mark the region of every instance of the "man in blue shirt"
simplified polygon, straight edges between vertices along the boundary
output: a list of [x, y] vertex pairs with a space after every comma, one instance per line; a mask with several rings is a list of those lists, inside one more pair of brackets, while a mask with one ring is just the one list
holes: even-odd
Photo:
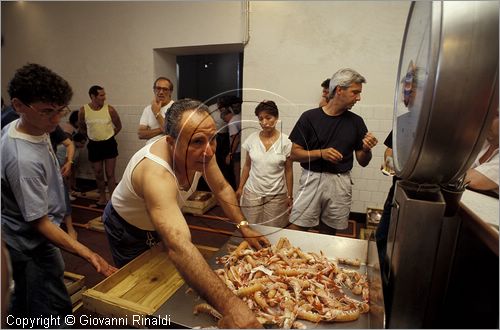
[[[13, 106], [20, 117], [5, 127], [2, 131], [1, 142], [2, 218], [2, 236], [10, 255], [14, 285], [9, 314], [15, 317], [59, 317], [63, 321], [65, 316], [72, 313], [71, 302], [63, 281], [64, 263], [59, 247], [83, 258], [92, 264], [97, 271], [107, 276], [117, 270], [108, 264], [103, 258], [71, 237], [59, 227], [66, 211], [63, 182], [58, 162], [50, 144], [49, 133], [55, 130], [65, 112], [72, 95], [72, 89], [64, 79], [45, 67], [35, 64], [28, 64], [17, 70], [8, 87]], [[62, 322], [54, 327], [67, 327]]]

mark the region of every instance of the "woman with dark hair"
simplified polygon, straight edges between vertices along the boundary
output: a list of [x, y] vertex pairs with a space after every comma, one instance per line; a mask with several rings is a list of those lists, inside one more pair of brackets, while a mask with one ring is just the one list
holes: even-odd
[[241, 205], [242, 211], [249, 222], [284, 228], [288, 223], [289, 212], [293, 203], [293, 173], [292, 162], [289, 157], [292, 145], [287, 135], [276, 129], [276, 125], [279, 118], [279, 112], [275, 102], [264, 100], [256, 107], [255, 112], [262, 129], [250, 135], [241, 146], [247, 152], [241, 176], [241, 181], [236, 195], [241, 198]]

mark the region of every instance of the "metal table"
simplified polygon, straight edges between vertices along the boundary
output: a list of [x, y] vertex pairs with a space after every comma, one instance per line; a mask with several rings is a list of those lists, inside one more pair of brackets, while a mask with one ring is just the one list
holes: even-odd
[[[360, 259], [362, 264], [358, 271], [367, 274], [370, 285], [370, 313], [362, 314], [357, 321], [342, 323], [331, 323], [321, 322], [317, 324], [301, 320], [309, 328], [383, 328], [385, 324], [385, 314], [381, 284], [380, 271], [375, 241], [362, 240], [319, 234], [255, 225], [254, 228], [267, 236], [271, 244], [275, 244], [281, 237], [286, 237], [292, 245], [298, 247], [307, 252], [317, 252], [321, 251], [330, 258], [341, 258]], [[165, 318], [166, 314], [176, 326], [189, 328], [198, 327], [208, 327], [217, 325], [214, 318], [206, 314], [193, 315], [194, 306], [205, 301], [198, 298], [197, 293], [186, 293], [189, 287], [185, 283], [173, 296], [154, 313], [153, 317]], [[228, 253], [228, 245], [238, 245], [242, 239], [234, 235], [208, 262], [212, 269], [222, 268], [215, 263], [216, 257], [222, 256]]]

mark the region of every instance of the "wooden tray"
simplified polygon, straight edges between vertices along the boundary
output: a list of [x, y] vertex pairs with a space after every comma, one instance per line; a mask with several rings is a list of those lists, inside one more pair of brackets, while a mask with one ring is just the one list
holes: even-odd
[[[151, 315], [184, 284], [184, 281], [172, 263], [167, 257], [163, 245], [160, 244], [145, 252], [115, 273], [92, 288], [87, 290], [83, 294], [83, 304], [86, 309], [108, 317], [123, 317], [128, 319], [129, 324], [133, 324], [133, 315]], [[196, 245], [206, 259], [210, 258], [219, 249], [211, 247]]]
[[64, 274], [64, 282], [72, 303], [72, 311], [74, 312], [83, 305], [81, 301], [83, 292], [86, 290], [85, 283], [85, 276], [65, 271]]
[[64, 282], [69, 295], [71, 296], [72, 295], [83, 287], [85, 282], [85, 276], [65, 271], [64, 274]]
[[98, 216], [98, 217], [88, 221], [87, 225], [88, 227], [88, 229], [100, 232], [105, 232], [104, 225], [102, 220], [102, 216]]

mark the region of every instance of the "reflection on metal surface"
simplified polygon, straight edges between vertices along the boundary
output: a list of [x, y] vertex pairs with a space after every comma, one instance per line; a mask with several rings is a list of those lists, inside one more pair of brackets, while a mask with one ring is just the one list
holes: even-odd
[[417, 80], [416, 79], [416, 67], [412, 60], [410, 60], [410, 62], [408, 66], [407, 72], [404, 78], [403, 87], [403, 102], [406, 107], [411, 106], [413, 102], [411, 101], [415, 98], [416, 84]]

